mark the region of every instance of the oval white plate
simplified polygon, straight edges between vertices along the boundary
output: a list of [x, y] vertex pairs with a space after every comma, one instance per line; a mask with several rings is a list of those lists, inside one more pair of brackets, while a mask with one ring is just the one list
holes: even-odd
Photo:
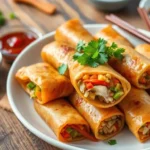
[[[23, 66], [27, 66], [41, 61], [40, 54], [42, 47], [48, 43], [54, 40], [54, 32], [52, 32], [42, 37], [44, 38], [42, 38], [37, 40], [27, 47], [17, 58], [13, 64], [9, 73], [7, 83], [7, 92], [9, 101], [12, 108], [15, 114], [25, 127], [27, 128], [34, 134], [43, 140], [57, 147], [67, 150], [81, 150], [85, 149], [96, 150], [144, 150], [150, 150], [150, 143], [149, 141], [143, 144], [139, 143], [137, 140], [127, 128], [127, 127], [118, 135], [113, 138], [117, 140], [117, 144], [112, 146], [111, 146], [106, 142], [91, 142], [87, 140], [66, 144], [66, 143], [59, 142], [52, 131], [47, 125], [38, 115], [34, 109], [33, 106], [33, 102], [16, 81], [14, 76], [16, 72], [19, 68]], [[118, 28], [118, 27], [114, 26], [115, 30], [116, 29], [123, 35], [131, 42], [135, 45], [136, 45], [143, 42]], [[94, 34], [106, 25], [99, 25], [95, 24], [97, 25], [85, 25], [86, 28], [93, 34]]]

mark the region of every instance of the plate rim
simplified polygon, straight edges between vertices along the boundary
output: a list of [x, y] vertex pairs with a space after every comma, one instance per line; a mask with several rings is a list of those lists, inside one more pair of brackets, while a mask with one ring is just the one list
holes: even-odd
[[[39, 138], [44, 141], [54, 146], [62, 149], [62, 148], [66, 150], [85, 150], [87, 149], [77, 147], [70, 145], [67, 144], [69, 143], [64, 143], [62, 142], [47, 136], [30, 124], [21, 114], [17, 108], [11, 95], [12, 95], [11, 91], [9, 87], [9, 86], [11, 83], [11, 79], [13, 76], [13, 71], [17, 63], [24, 54], [24, 53], [28, 52], [31, 48], [39, 42], [49, 37], [50, 37], [54, 36], [55, 32], [55, 30], [44, 35], [40, 38], [35, 41], [28, 46], [21, 52], [12, 65], [8, 74], [6, 86], [6, 90], [9, 102], [14, 113], [18, 119], [22, 124], [23, 125], [31, 132]], [[85, 28], [89, 28], [100, 27], [98, 28], [104, 27], [109, 24], [85, 24], [84, 26]], [[146, 149], [148, 148], [144, 149], [140, 149], [143, 150], [147, 150], [150, 148]], [[113, 25], [114, 28], [117, 25]]]

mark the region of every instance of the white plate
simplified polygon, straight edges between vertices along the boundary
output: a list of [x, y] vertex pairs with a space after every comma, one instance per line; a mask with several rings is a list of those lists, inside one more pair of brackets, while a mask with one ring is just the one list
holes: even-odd
[[[27, 47], [17, 58], [13, 64], [9, 73], [9, 74], [7, 82], [7, 92], [10, 104], [15, 114], [25, 127], [27, 128], [34, 134], [43, 140], [57, 147], [67, 150], [81, 150], [85, 149], [96, 150], [144, 150], [150, 150], [150, 143], [149, 141], [143, 144], [139, 143], [137, 140], [127, 128], [126, 128], [118, 135], [113, 138], [117, 140], [117, 144], [112, 146], [111, 146], [106, 142], [91, 142], [87, 140], [66, 144], [66, 143], [59, 142], [52, 131], [47, 125], [38, 115], [34, 109], [32, 100], [29, 97], [20, 86], [17, 82], [14, 77], [16, 72], [19, 68], [23, 66], [27, 66], [41, 61], [40, 54], [42, 47], [48, 43], [54, 40], [54, 32], [53, 32], [46, 35], [42, 38], [37, 40]], [[126, 37], [135, 45], [136, 45], [143, 42], [142, 41], [121, 30], [115, 26], [115, 30], [116, 29], [122, 34]], [[101, 29], [100, 28], [104, 27], [106, 25], [86, 25], [85, 27], [93, 34], [94, 34]]]

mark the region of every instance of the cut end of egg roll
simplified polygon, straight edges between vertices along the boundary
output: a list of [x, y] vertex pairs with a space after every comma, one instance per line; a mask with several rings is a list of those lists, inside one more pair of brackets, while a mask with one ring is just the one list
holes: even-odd
[[89, 42], [94, 39], [92, 35], [85, 29], [78, 19], [74, 19], [70, 20], [61, 25], [56, 31], [55, 38], [56, 41], [60, 43], [65, 43], [74, 48], [75, 48], [78, 42], [82, 40], [82, 41]]
[[103, 108], [108, 108], [113, 106], [119, 103], [127, 94], [129, 92], [131, 87], [129, 82], [114, 70], [111, 67], [107, 65], [100, 65], [99, 67], [93, 68], [86, 66], [83, 67], [83, 66], [78, 67], [70, 68], [70, 75], [71, 81], [79, 95], [87, 101], [95, 106]]
[[150, 103], [150, 97], [146, 91], [132, 87], [130, 92], [129, 93], [119, 105], [120, 108], [123, 112], [125, 114], [126, 122], [128, 126], [131, 131], [136, 137], [140, 142], [144, 142], [150, 139]]
[[98, 108], [87, 102], [76, 93], [74, 93], [70, 96], [70, 100], [73, 105], [79, 112], [87, 121], [89, 123], [92, 130], [96, 138], [102, 140], [106, 140], [114, 136], [120, 132], [124, 126], [124, 117], [123, 113], [122, 113], [115, 107], [107, 108], [109, 109]]
[[31, 98], [36, 99], [39, 103], [43, 104], [55, 99], [62, 97], [64, 97], [70, 95], [73, 91], [74, 90], [72, 85], [70, 81], [66, 77], [61, 75], [52, 67], [49, 64], [45, 63], [38, 63], [27, 67], [23, 67], [17, 71], [16, 76], [16, 78], [25, 91], [29, 94]]
[[57, 100], [49, 102], [49, 103], [42, 105], [34, 101], [34, 105], [35, 109], [37, 112], [54, 132], [58, 139], [59, 140], [63, 142], [69, 142], [81, 140], [85, 138], [87, 138], [93, 140], [94, 140], [94, 137], [91, 135], [89, 126], [88, 124], [80, 114], [71, 106], [67, 100], [63, 99], [57, 99]]
[[110, 40], [118, 44], [118, 43], [124, 45], [128, 46], [133, 47], [131, 43], [124, 37], [117, 32], [112, 26], [113, 25], [109, 25], [105, 27], [98, 32], [96, 33], [95, 37], [96, 39], [103, 38], [106, 40]]

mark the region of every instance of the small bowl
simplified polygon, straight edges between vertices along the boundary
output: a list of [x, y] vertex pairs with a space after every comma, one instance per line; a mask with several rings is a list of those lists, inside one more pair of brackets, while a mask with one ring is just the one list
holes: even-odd
[[128, 5], [129, 0], [89, 0], [95, 7], [101, 10], [112, 12], [117, 11], [123, 8]]
[[[38, 30], [35, 29], [35, 28], [24, 25], [25, 26], [21, 25], [23, 26], [16, 25], [18, 26], [3, 26], [5, 27], [1, 28], [1, 32], [0, 37], [1, 37], [7, 34], [19, 32], [24, 32], [28, 33], [28, 32], [32, 34], [37, 39], [43, 36], [42, 35]], [[12, 54], [6, 53], [2, 50], [0, 50], [4, 59], [4, 61], [6, 61], [8, 63], [12, 63], [14, 60], [20, 53], [18, 54]]]
[[141, 8], [144, 8], [148, 10], [149, 12], [150, 8], [150, 0], [141, 0], [139, 4], [140, 9]]

